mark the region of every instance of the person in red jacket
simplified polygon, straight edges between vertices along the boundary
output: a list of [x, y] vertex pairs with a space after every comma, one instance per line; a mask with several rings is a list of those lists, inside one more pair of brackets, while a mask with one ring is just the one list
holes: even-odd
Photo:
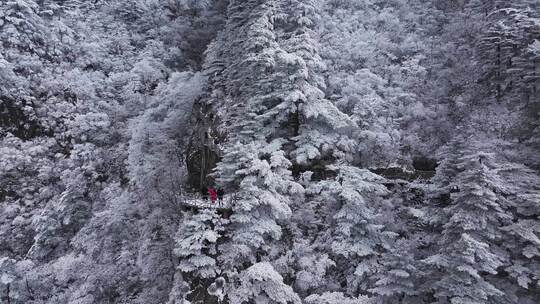
[[217, 199], [217, 194], [215, 190], [216, 189], [214, 189], [210, 187], [208, 187], [208, 192], [210, 199], [212, 203], [216, 203], [215, 202]]

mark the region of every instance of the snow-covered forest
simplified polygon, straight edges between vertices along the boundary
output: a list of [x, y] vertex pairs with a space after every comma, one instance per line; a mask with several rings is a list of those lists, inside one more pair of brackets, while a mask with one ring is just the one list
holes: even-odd
[[540, 304], [540, 0], [0, 0], [0, 304], [90, 304], [94, 303], [177, 304]]

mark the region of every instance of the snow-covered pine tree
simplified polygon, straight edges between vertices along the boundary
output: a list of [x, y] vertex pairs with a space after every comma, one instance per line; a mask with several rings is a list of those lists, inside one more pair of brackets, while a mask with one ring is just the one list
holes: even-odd
[[223, 124], [227, 126], [223, 157], [215, 172], [218, 182], [230, 192], [235, 190], [237, 199], [231, 221], [230, 242], [226, 242], [220, 247], [223, 261], [232, 265], [225, 268], [234, 273], [241, 263], [251, 264], [262, 259], [269, 250], [268, 240], [280, 238], [281, 229], [276, 222], [290, 215], [291, 198], [303, 192], [302, 187], [293, 182], [293, 178], [309, 168], [315, 170], [320, 177], [324, 176], [325, 167], [338, 159], [347, 160], [348, 153], [352, 153], [354, 144], [345, 134], [355, 125], [323, 96], [324, 83], [320, 75], [322, 67], [313, 31], [316, 8], [311, 1], [251, 1], [242, 3], [232, 2], [229, 6], [229, 23], [224, 33], [229, 39], [217, 39], [227, 43], [231, 49], [238, 50], [220, 62], [226, 67], [218, 72], [216, 78], [224, 81], [226, 85], [214, 91], [214, 96], [221, 96], [216, 110]]
[[524, 98], [529, 99], [532, 92], [531, 84], [534, 88], [536, 83], [529, 81], [520, 81], [528, 74], [535, 71], [536, 67], [530, 63], [524, 64], [523, 61], [530, 44], [540, 37], [540, 25], [538, 25], [538, 13], [531, 8], [525, 5], [524, 1], [513, 1], [505, 3], [500, 3], [491, 9], [486, 17], [487, 27], [477, 46], [484, 73], [481, 80], [489, 87], [488, 98], [495, 98], [497, 101], [512, 105]]
[[482, 75], [478, 81], [485, 89], [482, 99], [491, 107], [483, 109], [485, 113], [492, 112], [487, 121], [495, 120], [493, 116], [499, 117], [503, 115], [507, 118], [497, 136], [504, 138], [515, 138], [524, 147], [528, 147], [531, 151], [522, 150], [521, 162], [538, 167], [540, 161], [537, 156], [539, 149], [537, 132], [539, 112], [539, 92], [538, 87], [540, 83], [539, 73], [540, 65], [538, 58], [537, 43], [540, 39], [540, 6], [537, 1], [521, 0], [517, 1], [497, 1], [495, 5], [488, 3], [482, 3], [476, 7], [486, 12], [485, 21], [485, 29], [476, 46], [478, 60], [482, 67]]
[[281, 13], [278, 22], [278, 40], [286, 54], [285, 60], [289, 67], [286, 71], [288, 75], [288, 79], [282, 86], [287, 95], [285, 100], [289, 103], [288, 112], [290, 116], [289, 122], [293, 130], [295, 148], [292, 152], [291, 159], [295, 166], [295, 176], [303, 171], [302, 166], [319, 166], [323, 169], [326, 164], [332, 164], [335, 160], [352, 161], [352, 156], [355, 152], [355, 144], [349, 137], [356, 126], [348, 116], [340, 111], [336, 106], [325, 97], [324, 91], [326, 87], [323, 76], [325, 66], [319, 54], [319, 45], [317, 41], [317, 35], [314, 29], [320, 18], [320, 2], [312, 0], [281, 0], [280, 5]]
[[[343, 287], [347, 295], [354, 296], [359, 294], [366, 294], [376, 287], [375, 281], [391, 280], [390, 278], [381, 276], [392, 276], [392, 272], [385, 272], [381, 263], [382, 256], [388, 252], [396, 235], [385, 228], [381, 205], [383, 195], [387, 194], [387, 190], [382, 184], [383, 178], [367, 170], [354, 167], [341, 166], [337, 178], [339, 182], [335, 182], [328, 191], [333, 192], [334, 196], [336, 212], [333, 217], [331, 250], [333, 258], [336, 263], [336, 268], [331, 272], [335, 275], [331, 278]], [[379, 273], [379, 277], [374, 276]]]
[[391, 304], [395, 303], [408, 304], [419, 303], [421, 294], [416, 286], [419, 286], [418, 277], [420, 277], [418, 263], [415, 259], [417, 257], [418, 245], [413, 238], [407, 238], [403, 237], [393, 241], [387, 250], [383, 251], [379, 262], [381, 270], [373, 274], [370, 279], [374, 281], [371, 289], [367, 290], [376, 295], [377, 303]]
[[[491, 283], [490, 277], [498, 274], [508, 257], [506, 253], [500, 245], [502, 234], [501, 227], [513, 218], [504, 208], [504, 183], [495, 170], [494, 155], [490, 153], [480, 152], [475, 147], [469, 146], [464, 149], [450, 149], [451, 153], [447, 155], [438, 172], [435, 187], [450, 190], [450, 197], [443, 198], [439, 197], [433, 200], [443, 199], [438, 208], [440, 216], [436, 222], [440, 225], [441, 235], [437, 241], [432, 255], [422, 261], [428, 266], [427, 276], [428, 293], [431, 293], [438, 303], [493, 303], [494, 298], [502, 296], [503, 292]], [[457, 172], [452, 179], [444, 176], [448, 172]]]
[[201, 209], [198, 213], [184, 212], [183, 215], [184, 221], [176, 233], [174, 253], [180, 260], [177, 268], [182, 274], [182, 278], [189, 285], [190, 289], [187, 294], [179, 295], [187, 299], [193, 304], [200, 303], [206, 303], [211, 300], [208, 296], [206, 288], [211, 285], [221, 272], [216, 262], [218, 240], [221, 238], [227, 221], [220, 216], [216, 209]]
[[[437, 168], [437, 174], [432, 179], [433, 184], [436, 185], [428, 194], [435, 203], [440, 204], [445, 204], [450, 198], [451, 193], [456, 190], [456, 185], [454, 183], [458, 175], [466, 169], [463, 165], [461, 161], [456, 155], [458, 155], [467, 149], [466, 141], [462, 137], [458, 137], [442, 147], [439, 153], [439, 158], [441, 158], [440, 164]], [[435, 217], [435, 214], [430, 215]]]
[[514, 220], [501, 228], [504, 238], [502, 246], [507, 249], [510, 255], [509, 261], [504, 266], [505, 276], [498, 276], [496, 282], [505, 293], [504, 297], [501, 297], [501, 303], [540, 303], [540, 180], [538, 173], [522, 165], [509, 163], [497, 169], [499, 175], [503, 176], [505, 183], [505, 206], [512, 214]]
[[394, 232], [397, 236], [392, 241], [388, 249], [381, 252], [379, 262], [381, 271], [373, 274], [371, 279], [375, 282], [369, 291], [375, 295], [376, 303], [385, 303], [390, 304], [397, 303], [406, 304], [423, 303], [423, 295], [420, 288], [423, 276], [420, 260], [427, 256], [424, 247], [431, 242], [425, 237], [431, 234], [425, 223], [425, 211], [422, 207], [425, 197], [425, 190], [426, 184], [419, 180], [412, 183], [394, 183], [389, 189], [390, 194], [385, 196], [380, 208], [381, 222], [385, 225], [385, 229]]
[[300, 304], [301, 300], [291, 287], [285, 284], [280, 274], [275, 271], [273, 266], [268, 262], [260, 262], [251, 266], [242, 272], [240, 278], [240, 286], [232, 291], [229, 295], [230, 303], [254, 303], [277, 304]]
[[[278, 12], [276, 1], [258, 1], [230, 1], [228, 8], [228, 23], [209, 53], [209, 71], [215, 72], [211, 79], [213, 106], [220, 122], [224, 139], [221, 162], [217, 166], [214, 174], [219, 185], [229, 195], [234, 196], [233, 211], [223, 244], [219, 246], [219, 260], [228, 285], [228, 294], [234, 294], [243, 289], [240, 274], [251, 265], [267, 259], [272, 246], [281, 236], [282, 230], [278, 222], [290, 216], [290, 199], [303, 190], [293, 179], [290, 169], [291, 163], [287, 158], [284, 147], [290, 139], [285, 127], [288, 120], [288, 100], [280, 86], [288, 76], [286, 72], [289, 67], [276, 40], [274, 24]], [[220, 53], [220, 49], [225, 49], [225, 53]]]

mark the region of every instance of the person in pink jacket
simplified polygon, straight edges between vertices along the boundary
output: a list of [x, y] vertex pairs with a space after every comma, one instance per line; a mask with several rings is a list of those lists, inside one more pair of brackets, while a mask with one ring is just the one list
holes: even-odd
[[215, 202], [217, 199], [217, 194], [215, 190], [216, 189], [214, 189], [210, 187], [208, 187], [208, 192], [210, 199], [212, 203], [216, 203]]

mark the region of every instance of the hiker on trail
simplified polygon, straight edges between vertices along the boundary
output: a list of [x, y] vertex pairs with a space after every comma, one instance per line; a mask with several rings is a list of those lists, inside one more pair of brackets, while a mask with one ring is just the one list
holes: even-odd
[[215, 203], [215, 202], [217, 198], [217, 194], [215, 190], [216, 189], [214, 189], [210, 187], [208, 187], [208, 193], [210, 197], [211, 202], [214, 203]]
[[219, 202], [221, 203], [223, 200], [224, 193], [223, 189], [219, 188], [217, 190], [217, 194]]
[[205, 187], [201, 188], [200, 193], [201, 191], [202, 198], [203, 200], [207, 200], [208, 198], [209, 190], [204, 188]]

